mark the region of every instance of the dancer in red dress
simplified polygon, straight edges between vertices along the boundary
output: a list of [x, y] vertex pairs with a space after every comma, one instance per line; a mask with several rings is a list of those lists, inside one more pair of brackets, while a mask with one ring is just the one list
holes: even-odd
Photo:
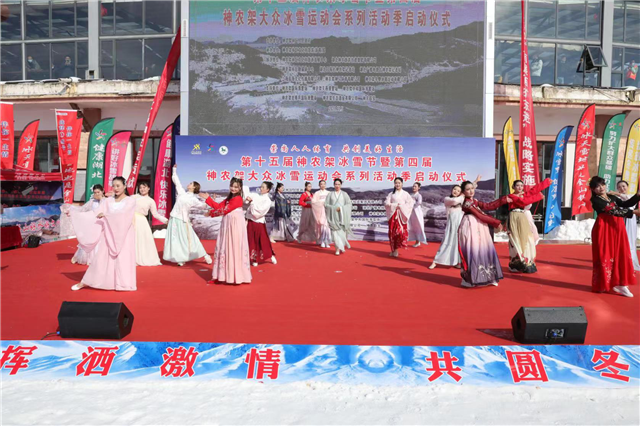
[[640, 193], [625, 201], [613, 195], [608, 195], [605, 180], [598, 176], [593, 176], [590, 182], [592, 194], [591, 202], [594, 210], [598, 215], [592, 231], [592, 260], [593, 264], [592, 287], [592, 292], [612, 292], [627, 297], [633, 297], [627, 286], [636, 284], [636, 280], [624, 218], [629, 218], [634, 215], [639, 216], [640, 210], [633, 210], [626, 208], [636, 205], [640, 200]]
[[385, 206], [388, 223], [388, 231], [391, 250], [390, 256], [395, 257], [399, 257], [398, 248], [407, 248], [408, 234], [408, 222], [412, 212], [415, 202], [413, 198], [407, 192], [403, 190], [403, 179], [399, 177], [394, 179], [394, 191], [389, 194], [385, 201]]

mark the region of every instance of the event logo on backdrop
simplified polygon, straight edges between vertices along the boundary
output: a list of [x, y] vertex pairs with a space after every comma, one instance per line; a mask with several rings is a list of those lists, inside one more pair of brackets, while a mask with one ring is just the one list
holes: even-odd
[[[384, 200], [393, 187], [393, 179], [401, 176], [405, 182], [405, 190], [410, 191], [414, 182], [420, 182], [425, 216], [425, 231], [431, 240], [441, 240], [446, 223], [446, 212], [443, 202], [444, 197], [449, 196], [453, 186], [465, 180], [474, 180], [479, 174], [489, 179], [480, 184], [475, 196], [482, 200], [493, 200], [495, 187], [494, 171], [495, 143], [494, 139], [474, 138], [387, 138], [318, 136], [177, 136], [176, 162], [180, 179], [184, 185], [192, 181], [198, 181], [203, 191], [223, 197], [227, 195], [230, 179], [235, 176], [243, 179], [245, 190], [255, 191], [263, 181], [284, 182], [286, 194], [292, 199], [292, 218], [298, 223], [300, 212], [298, 199], [303, 190], [305, 181], [311, 181], [315, 192], [318, 188], [318, 180], [327, 180], [327, 189], [332, 190], [335, 177], [343, 180], [343, 190], [348, 192], [353, 202], [352, 225], [355, 240], [388, 240]], [[208, 218], [201, 212], [193, 218], [194, 228], [201, 239], [216, 239], [220, 218]]]
[[264, 2], [199, 0], [190, 2], [189, 93], [189, 135], [346, 135], [379, 136], [481, 137], [483, 117], [484, 29], [484, 1], [434, 1], [418, 0], [394, 2], [345, 1], [339, 2], [303, 2], [284, 0]]

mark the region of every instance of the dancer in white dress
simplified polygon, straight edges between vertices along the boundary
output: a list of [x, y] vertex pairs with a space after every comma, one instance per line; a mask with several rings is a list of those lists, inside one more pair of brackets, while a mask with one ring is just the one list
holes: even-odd
[[414, 202], [413, 210], [409, 219], [408, 228], [408, 241], [416, 241], [413, 247], [418, 247], [422, 244], [428, 244], [426, 238], [424, 227], [424, 216], [422, 208], [422, 196], [420, 193], [421, 184], [417, 182], [413, 184], [413, 191], [411, 195], [415, 203]]
[[[95, 211], [99, 208], [105, 197], [103, 186], [99, 184], [93, 185], [93, 194], [90, 200], [81, 207], [64, 205], [67, 206], [65, 212], [67, 216], [70, 216], [70, 211], [72, 210], [80, 212]], [[72, 264], [90, 265], [92, 260], [97, 252], [98, 248], [98, 244], [90, 253], [85, 252], [79, 244], [77, 250], [71, 260]]]
[[[640, 263], [638, 258], [637, 249], [637, 218], [635, 215], [630, 218], [625, 218], [625, 223], [631, 251], [631, 256], [633, 261], [634, 271], [640, 271]], [[625, 201], [632, 197], [627, 194], [628, 188], [628, 183], [622, 179], [617, 185], [618, 194], [621, 199]]]
[[141, 182], [138, 187], [138, 193], [133, 196], [136, 202], [136, 207], [134, 219], [136, 250], [136, 262], [137, 266], [158, 266], [162, 265], [160, 260], [155, 242], [148, 220], [148, 214], [151, 213], [153, 217], [164, 224], [168, 224], [168, 219], [159, 214], [157, 210], [155, 201], [149, 196], [150, 186], [145, 182]]
[[316, 238], [317, 244], [324, 248], [329, 248], [331, 243], [331, 230], [328, 223], [325, 207], [325, 202], [330, 192], [326, 188], [326, 180], [320, 180], [319, 185], [320, 189], [314, 193], [311, 202], [312, 210], [316, 223]]
[[342, 183], [341, 179], [337, 178], [334, 181], [334, 191], [329, 194], [325, 202], [325, 210], [329, 226], [331, 230], [331, 235], [335, 245], [336, 250], [335, 254], [339, 255], [351, 247], [348, 241], [349, 234], [352, 234], [351, 226], [352, 204], [351, 200], [348, 194], [341, 189]]

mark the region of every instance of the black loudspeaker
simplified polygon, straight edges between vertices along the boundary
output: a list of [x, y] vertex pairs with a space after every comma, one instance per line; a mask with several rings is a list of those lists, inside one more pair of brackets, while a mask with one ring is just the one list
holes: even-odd
[[585, 340], [587, 325], [587, 319], [583, 307], [521, 307], [511, 321], [514, 336], [517, 341], [522, 343], [545, 344], [583, 344]]
[[113, 339], [118, 340], [123, 338], [131, 332], [134, 316], [123, 303], [72, 302], [62, 302], [62, 305], [58, 317], [60, 336], [64, 338], [103, 339]]

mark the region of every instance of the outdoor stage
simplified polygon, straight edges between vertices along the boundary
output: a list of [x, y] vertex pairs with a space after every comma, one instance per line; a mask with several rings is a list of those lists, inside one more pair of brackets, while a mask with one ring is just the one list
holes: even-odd
[[[591, 247], [587, 245], [542, 245], [538, 247], [538, 274], [522, 275], [507, 272], [507, 244], [497, 244], [505, 276], [498, 287], [467, 289], [461, 287], [458, 269], [442, 267], [427, 269], [438, 247], [437, 243], [401, 251], [401, 258], [390, 258], [388, 243], [354, 242], [352, 250], [337, 258], [331, 249], [293, 243], [275, 243], [278, 265], [264, 264], [252, 269], [253, 282], [247, 286], [207, 285], [212, 268], [203, 261], [192, 262], [183, 267], [171, 264], [157, 267], [138, 267], [138, 291], [129, 293], [84, 289], [74, 293], [69, 287], [81, 280], [86, 267], [69, 263], [77, 245], [75, 239], [46, 244], [36, 249], [16, 249], [2, 253], [1, 340], [36, 340], [57, 329], [57, 315], [62, 301], [124, 302], [135, 316], [133, 331], [125, 340], [154, 341], [358, 345], [436, 345], [440, 346], [507, 345], [512, 343], [510, 320], [521, 306], [584, 306], [589, 322], [586, 343], [602, 345], [640, 345], [640, 288], [633, 287], [634, 299], [591, 292]], [[207, 252], [213, 253], [216, 241], [203, 241]], [[161, 252], [164, 240], [156, 240]]]

